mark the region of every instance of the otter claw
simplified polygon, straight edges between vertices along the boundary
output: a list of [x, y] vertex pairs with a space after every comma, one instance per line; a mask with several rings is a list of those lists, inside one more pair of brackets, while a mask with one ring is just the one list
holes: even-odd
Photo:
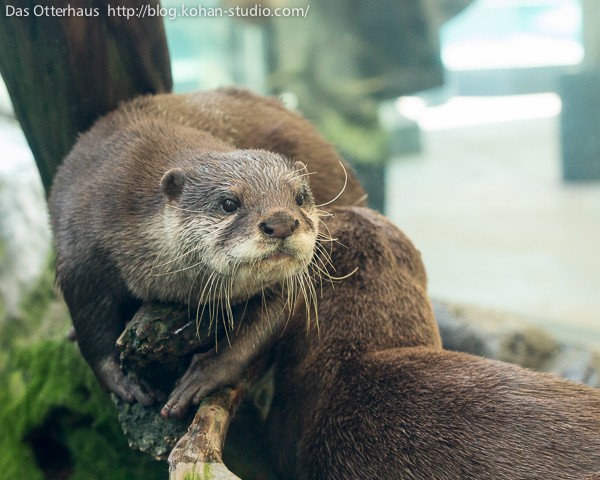
[[122, 374], [120, 379], [112, 378], [107, 388], [128, 403], [132, 403], [136, 401], [145, 406], [152, 405], [157, 398], [158, 395], [153, 391], [150, 392], [146, 390], [142, 384], [138, 383]]
[[116, 359], [110, 358], [100, 364], [97, 375], [104, 388], [113, 393], [128, 403], [132, 403], [136, 401], [145, 406], [152, 405], [157, 400], [161, 398], [162, 394], [143, 382], [141, 382], [135, 377], [130, 375], [126, 376], [122, 371]]
[[170, 414], [172, 407], [170, 404], [165, 404], [161, 410], [160, 414], [165, 418], [171, 417], [170, 416]]
[[202, 400], [210, 393], [226, 385], [232, 385], [238, 382], [241, 374], [238, 368], [232, 366], [221, 357], [215, 356], [207, 360], [206, 355], [200, 354], [194, 356], [187, 370], [181, 378], [171, 394], [170, 398], [161, 411], [162, 417], [180, 417], [184, 415], [191, 405], [199, 405]]
[[161, 416], [166, 418], [170, 417], [174, 417], [178, 418], [184, 416], [192, 402], [192, 398], [195, 393], [195, 389], [190, 389], [190, 385], [185, 385], [184, 387], [178, 386], [171, 395], [169, 401], [165, 404], [161, 410]]

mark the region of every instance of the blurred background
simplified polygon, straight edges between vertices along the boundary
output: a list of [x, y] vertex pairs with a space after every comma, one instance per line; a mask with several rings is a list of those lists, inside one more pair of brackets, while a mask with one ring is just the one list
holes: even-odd
[[[289, 107], [301, 111], [349, 160], [369, 190], [370, 205], [386, 214], [411, 237], [422, 253], [429, 275], [432, 298], [514, 313], [525, 316], [566, 340], [600, 342], [600, 29], [600, 5], [594, 0], [378, 0], [332, 0], [325, 2], [294, 0], [263, 0], [261, 7], [299, 7], [296, 16], [274, 18], [252, 14], [227, 17], [216, 9], [229, 6], [254, 7], [255, 1], [202, 2], [215, 16], [165, 18], [176, 92], [183, 92], [236, 84], [261, 93], [279, 95]], [[0, 307], [8, 316], [16, 315], [24, 293], [47, 264], [50, 240], [43, 190], [31, 154], [14, 116], [6, 90], [0, 86]], [[165, 8], [198, 7], [198, 2], [162, 0]]]

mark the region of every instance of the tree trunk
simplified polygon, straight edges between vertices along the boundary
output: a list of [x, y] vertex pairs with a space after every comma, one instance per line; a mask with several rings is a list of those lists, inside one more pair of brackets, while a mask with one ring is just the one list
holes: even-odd
[[[132, 16], [127, 20], [124, 10], [109, 10], [107, 2], [99, 0], [71, 0], [68, 4], [49, 0], [24, 0], [19, 2], [0, 0], [0, 71], [8, 89], [16, 113], [35, 158], [45, 189], [48, 194], [56, 168], [73, 145], [78, 134], [88, 129], [95, 120], [117, 107], [121, 102], [140, 94], [170, 91], [172, 87], [169, 55], [161, 16]], [[124, 8], [136, 8], [139, 13], [146, 2], [138, 0], [124, 0], [117, 3]]]

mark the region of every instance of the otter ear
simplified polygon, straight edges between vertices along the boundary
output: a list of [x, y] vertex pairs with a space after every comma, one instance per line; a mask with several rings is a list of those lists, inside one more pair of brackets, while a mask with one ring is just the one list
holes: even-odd
[[302, 162], [300, 161], [295, 161], [294, 164], [294, 169], [297, 174], [300, 175], [308, 174], [307, 166]]
[[174, 199], [180, 195], [182, 191], [186, 181], [186, 176], [185, 172], [181, 169], [177, 168], [173, 168], [165, 173], [162, 178], [160, 184], [161, 190], [166, 197], [170, 199]]

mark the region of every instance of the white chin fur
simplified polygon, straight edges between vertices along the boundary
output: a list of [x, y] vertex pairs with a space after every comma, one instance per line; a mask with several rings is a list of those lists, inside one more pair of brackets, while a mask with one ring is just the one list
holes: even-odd
[[[303, 233], [286, 240], [283, 249], [274, 242], [269, 242], [259, 237], [251, 239], [236, 245], [225, 256], [221, 250], [210, 257], [210, 267], [216, 271], [231, 278], [230, 284], [232, 289], [229, 293], [230, 296], [245, 299], [259, 292], [267, 286], [279, 283], [307, 268], [312, 257], [315, 243], [315, 236], [308, 233]], [[234, 278], [230, 277], [234, 271]]]
[[288, 253], [290, 257], [301, 263], [306, 262], [311, 258], [316, 239], [314, 234], [303, 232], [287, 239], [283, 244], [267, 241], [258, 235], [234, 246], [227, 254], [232, 263], [245, 264], [250, 264], [262, 261], [268, 257], [280, 253]]

